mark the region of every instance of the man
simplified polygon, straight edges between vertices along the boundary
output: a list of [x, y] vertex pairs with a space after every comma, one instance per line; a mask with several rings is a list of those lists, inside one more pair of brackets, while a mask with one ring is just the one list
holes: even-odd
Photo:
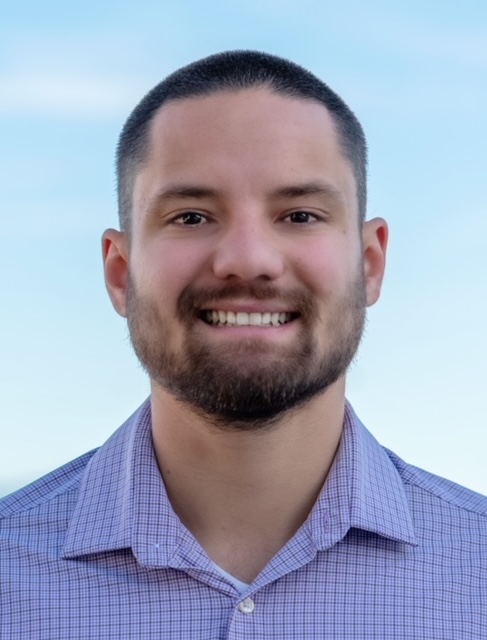
[[134, 350], [151, 378], [151, 398], [101, 447], [4, 500], [0, 508], [2, 580], [1, 638], [205, 638], [470, 639], [487, 637], [486, 563], [487, 499], [404, 463], [374, 440], [345, 401], [345, 375], [361, 339], [366, 307], [378, 300], [385, 263], [387, 227], [383, 219], [366, 220], [366, 144], [359, 122], [341, 99], [311, 73], [284, 60], [252, 51], [219, 54], [180, 69], [152, 90], [133, 111], [122, 132], [117, 153], [121, 231], [107, 230], [102, 239], [107, 289], [116, 311], [127, 319]]

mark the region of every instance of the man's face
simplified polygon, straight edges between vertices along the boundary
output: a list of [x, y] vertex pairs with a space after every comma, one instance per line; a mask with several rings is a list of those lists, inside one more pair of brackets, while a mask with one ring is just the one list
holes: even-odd
[[218, 423], [232, 423], [241, 428], [255, 428], [310, 399], [341, 379], [355, 354], [362, 332], [366, 305], [375, 301], [380, 283], [368, 277], [368, 241], [359, 222], [355, 183], [351, 168], [341, 152], [332, 119], [323, 105], [277, 95], [264, 88], [225, 92], [166, 104], [155, 116], [151, 129], [149, 158], [135, 179], [131, 240], [126, 259], [128, 269], [123, 299], [116, 307], [128, 320], [133, 347], [155, 385], [162, 387]]

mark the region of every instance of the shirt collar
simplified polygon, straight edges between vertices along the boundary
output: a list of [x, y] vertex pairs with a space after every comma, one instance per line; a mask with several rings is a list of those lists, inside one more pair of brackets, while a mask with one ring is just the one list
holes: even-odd
[[170, 505], [164, 484], [158, 468], [152, 445], [150, 400], [148, 399], [113, 435], [95, 454], [88, 464], [80, 488], [77, 503], [68, 527], [63, 553], [63, 558], [73, 558], [85, 555], [122, 549], [131, 548], [140, 564], [148, 566], [168, 565], [178, 545], [183, 527]]
[[386, 451], [375, 439], [359, 420], [348, 401], [345, 408], [344, 426], [338, 451], [323, 488], [307, 522], [308, 529], [317, 548], [323, 550], [328, 548], [344, 538], [348, 531], [353, 528], [367, 531], [395, 541], [415, 546], [418, 544], [415, 534], [409, 506], [402, 479]]
[[[152, 446], [150, 400], [147, 400], [94, 455], [88, 464], [80, 487], [77, 503], [68, 525], [63, 554], [63, 558], [74, 558], [91, 554], [130, 548], [140, 564], [150, 567], [163, 566], [183, 567], [204, 561], [205, 556], [196, 541], [181, 523], [171, 507], [157, 464]], [[344, 428], [339, 449], [325, 484], [306, 524], [317, 549], [327, 549], [344, 537], [350, 528], [363, 529], [391, 539], [409, 544], [417, 544], [402, 480], [385, 451], [359, 421], [348, 403], [345, 412]]]

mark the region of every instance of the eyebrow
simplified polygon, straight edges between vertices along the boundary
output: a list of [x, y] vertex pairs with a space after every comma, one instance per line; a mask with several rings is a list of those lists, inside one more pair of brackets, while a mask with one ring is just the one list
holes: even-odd
[[320, 181], [312, 182], [285, 186], [278, 188], [271, 193], [271, 197], [276, 198], [298, 198], [311, 195], [323, 196], [332, 199], [340, 201], [343, 200], [343, 196], [340, 190], [328, 183]]
[[149, 203], [147, 209], [152, 212], [165, 203], [172, 200], [196, 199], [213, 198], [217, 197], [217, 191], [208, 187], [196, 185], [189, 185], [182, 184], [170, 186], [156, 193]]
[[[209, 187], [201, 185], [181, 184], [168, 187], [156, 193], [149, 203], [147, 208], [150, 212], [155, 210], [165, 203], [172, 200], [197, 199], [217, 198], [220, 195], [218, 191]], [[292, 185], [288, 185], [276, 188], [270, 194], [271, 199], [287, 198], [288, 199], [299, 198], [312, 195], [326, 197], [338, 201], [343, 201], [343, 196], [339, 189], [328, 183], [319, 181], [305, 183]]]

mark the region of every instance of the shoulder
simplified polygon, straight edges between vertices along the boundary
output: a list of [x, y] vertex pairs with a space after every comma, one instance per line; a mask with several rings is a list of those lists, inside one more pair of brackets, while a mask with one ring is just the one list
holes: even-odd
[[[66, 464], [19, 490], [5, 497], [0, 500], [0, 529], [4, 528], [9, 520], [27, 515], [31, 517], [37, 512], [44, 512], [55, 506], [61, 516], [60, 510], [66, 512], [70, 511], [69, 506], [71, 502], [74, 507], [79, 486], [87, 465], [96, 451], [95, 449]], [[65, 508], [61, 509], [63, 504]]]
[[423, 514], [426, 519], [435, 520], [448, 519], [460, 523], [474, 520], [483, 527], [487, 536], [487, 497], [451, 481], [409, 464], [405, 462], [390, 450], [384, 449], [397, 470], [401, 478], [412, 509], [416, 514]]

